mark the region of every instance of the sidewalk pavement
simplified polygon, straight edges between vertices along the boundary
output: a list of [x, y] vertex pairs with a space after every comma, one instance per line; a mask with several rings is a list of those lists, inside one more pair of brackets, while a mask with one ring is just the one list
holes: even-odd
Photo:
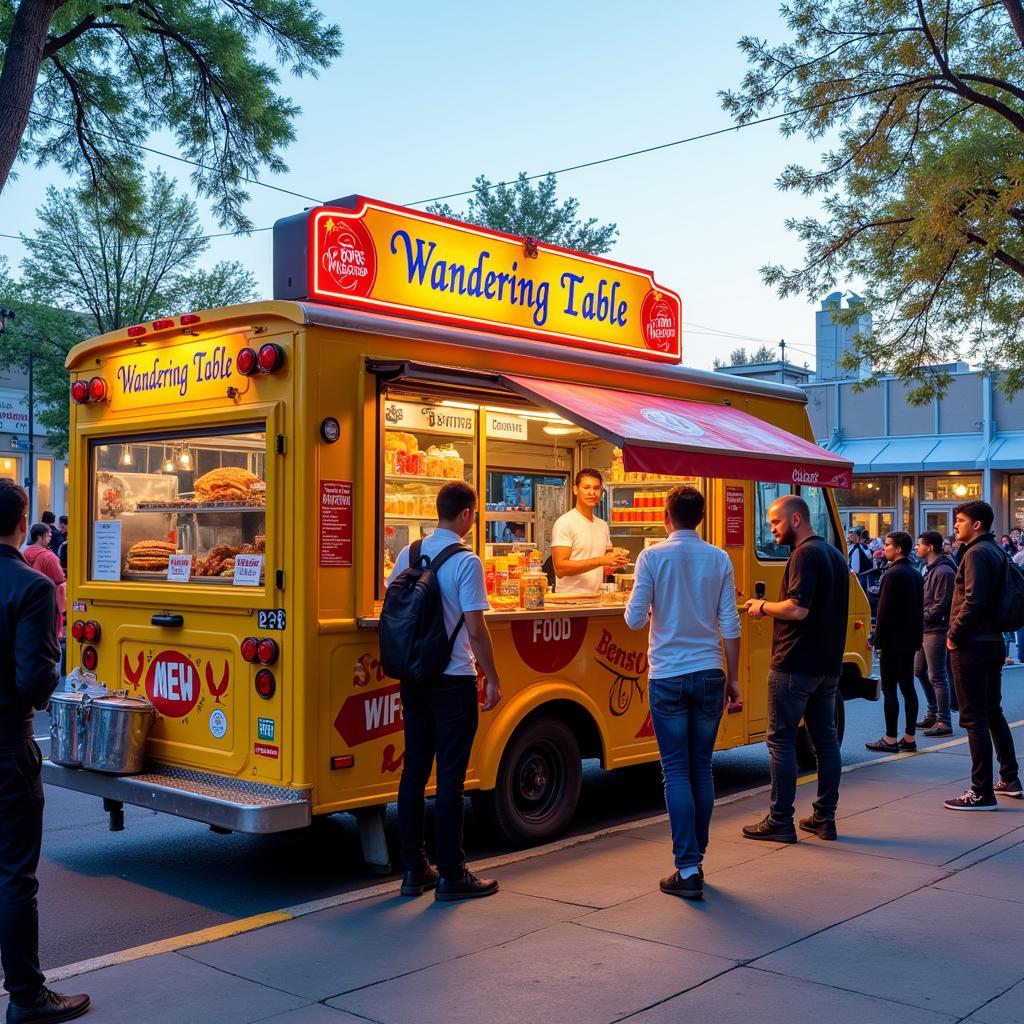
[[[188, 1022], [303, 1024], [603, 1024], [625, 1019], [640, 1024], [709, 1020], [719, 1024], [786, 1024], [807, 1016], [832, 1022], [1020, 1024], [1024, 1016], [1024, 801], [1002, 800], [997, 813], [953, 813], [942, 808], [943, 799], [963, 792], [969, 775], [968, 749], [963, 741], [931, 752], [870, 762], [843, 774], [836, 844], [810, 837], [790, 846], [744, 840], [739, 827], [763, 816], [767, 798], [763, 792], [724, 802], [716, 810], [706, 864], [706, 900], [693, 904], [659, 893], [658, 878], [672, 870], [668, 827], [664, 821], [617, 830], [490, 871], [502, 884], [498, 896], [459, 904], [436, 904], [430, 896], [410, 899], [389, 891], [324, 909], [294, 908], [286, 921], [231, 937], [107, 967], [59, 981], [58, 990], [92, 994], [92, 1024]], [[814, 783], [798, 790], [798, 816], [809, 812]], [[1017, 728], [1017, 749], [1024, 749], [1024, 728]]]

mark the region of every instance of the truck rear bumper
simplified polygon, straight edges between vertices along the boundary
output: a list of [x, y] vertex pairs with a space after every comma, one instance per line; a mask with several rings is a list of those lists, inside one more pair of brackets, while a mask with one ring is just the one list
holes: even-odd
[[44, 783], [201, 822], [226, 830], [254, 834], [264, 834], [304, 827], [312, 821], [310, 792], [233, 779], [197, 771], [164, 765], [148, 764], [143, 774], [131, 776], [116, 776], [60, 766], [44, 759], [42, 775]]

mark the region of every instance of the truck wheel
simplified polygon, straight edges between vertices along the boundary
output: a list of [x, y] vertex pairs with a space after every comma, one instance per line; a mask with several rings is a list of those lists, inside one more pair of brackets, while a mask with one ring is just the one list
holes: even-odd
[[530, 845], [551, 838], [565, 829], [576, 810], [582, 783], [582, 769], [579, 745], [571, 729], [559, 719], [545, 716], [526, 721], [514, 734], [502, 756], [495, 790], [478, 794], [475, 806], [484, 813], [497, 833], [507, 842], [516, 846]]
[[[798, 730], [796, 740], [796, 749], [798, 768], [803, 771], [812, 771], [816, 769], [817, 764], [815, 752], [809, 731], [805, 724], [801, 723]], [[845, 703], [841, 696], [837, 694], [836, 707], [836, 732], [838, 742], [841, 748], [845, 730]]]

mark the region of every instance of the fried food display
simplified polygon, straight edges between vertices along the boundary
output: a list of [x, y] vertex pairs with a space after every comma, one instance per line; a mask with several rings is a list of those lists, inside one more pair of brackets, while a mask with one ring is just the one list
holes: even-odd
[[215, 502], [244, 503], [260, 498], [265, 499], [265, 485], [259, 490], [254, 491], [254, 487], [264, 483], [257, 475], [239, 467], [224, 467], [210, 471], [195, 481], [195, 501], [201, 505]]
[[227, 560], [231, 559], [231, 567], [233, 573], [234, 559], [239, 549], [230, 545], [216, 545], [204, 559], [199, 560], [196, 565], [195, 576], [217, 576], [221, 574]]
[[169, 557], [177, 552], [177, 548], [175, 544], [166, 541], [154, 540], [144, 540], [132, 545], [127, 556], [127, 567], [129, 572], [157, 572], [168, 569]]

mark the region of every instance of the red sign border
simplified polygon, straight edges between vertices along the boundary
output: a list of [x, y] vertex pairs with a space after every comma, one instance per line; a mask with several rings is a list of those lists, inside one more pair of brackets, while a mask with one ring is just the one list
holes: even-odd
[[310, 299], [340, 306], [366, 309], [448, 326], [471, 327], [484, 332], [566, 344], [570, 346], [654, 362], [676, 365], [682, 363], [682, 299], [677, 293], [657, 284], [651, 271], [588, 255], [547, 243], [538, 243], [537, 249], [562, 254], [595, 266], [624, 270], [647, 278], [651, 290], [661, 292], [675, 302], [679, 328], [675, 350], [665, 353], [650, 349], [621, 346], [549, 330], [505, 324], [473, 317], [438, 313], [416, 306], [409, 306], [366, 297], [346, 295], [319, 287], [320, 266], [317, 238], [318, 218], [327, 215], [348, 220], [361, 221], [370, 208], [429, 223], [438, 223], [487, 239], [511, 242], [522, 246], [523, 238], [364, 197], [358, 195], [356, 208], [318, 206], [308, 210], [307, 231], [308, 274], [307, 287]]

